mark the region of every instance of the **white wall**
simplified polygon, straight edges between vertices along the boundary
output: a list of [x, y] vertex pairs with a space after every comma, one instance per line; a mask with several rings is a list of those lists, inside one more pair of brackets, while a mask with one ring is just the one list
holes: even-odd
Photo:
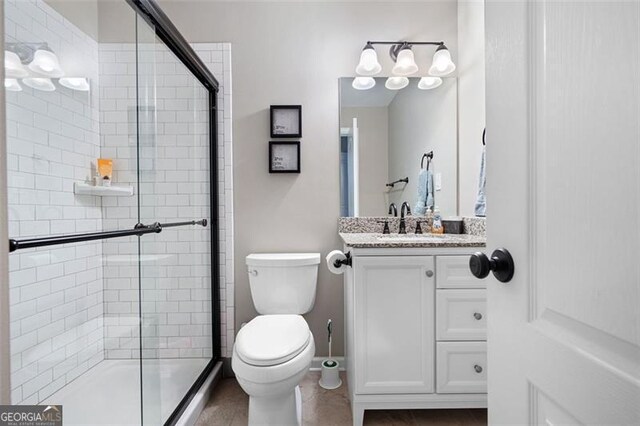
[[442, 190], [434, 192], [435, 206], [439, 207], [443, 216], [455, 216], [457, 211], [457, 116], [456, 112], [457, 90], [455, 78], [445, 78], [441, 86], [432, 90], [424, 91], [412, 86], [399, 91], [389, 106], [389, 143], [388, 147], [389, 179], [394, 180], [408, 176], [410, 182], [405, 186], [399, 185], [397, 190], [390, 191], [389, 201], [395, 203], [399, 209], [403, 202], [407, 201], [413, 210], [417, 199], [417, 185], [422, 155], [430, 151], [434, 151], [434, 157], [430, 167], [434, 174], [439, 173], [442, 177]]
[[459, 195], [460, 215], [467, 216], [474, 216], [474, 209], [478, 186], [478, 179], [482, 149], [482, 132], [485, 126], [485, 63], [484, 32], [484, 0], [460, 0], [458, 4], [458, 42], [459, 46], [457, 63], [459, 76], [458, 83], [459, 145]]
[[[337, 221], [339, 214], [339, 110], [338, 77], [353, 75], [361, 49], [368, 39], [444, 40], [450, 48], [455, 62], [457, 55], [457, 7], [455, 1], [389, 2], [216, 2], [160, 0], [160, 5], [189, 42], [228, 41], [233, 45], [234, 112], [233, 123], [234, 143], [234, 202], [235, 220], [236, 328], [256, 315], [250, 296], [245, 258], [248, 253], [270, 251], [311, 251], [325, 253], [341, 246], [337, 233]], [[302, 173], [298, 175], [272, 175], [268, 174], [269, 108], [270, 104], [303, 104], [303, 136], [301, 140]], [[327, 354], [326, 319], [333, 318], [335, 327], [334, 354], [342, 354], [343, 296], [342, 277], [333, 275], [321, 264], [315, 309], [306, 317], [316, 338], [318, 356]], [[426, 70], [432, 57], [426, 50], [416, 54], [419, 65]], [[390, 69], [390, 60], [382, 48], [379, 55], [386, 70]], [[122, 34], [108, 34], [100, 34], [116, 40]]]
[[353, 118], [357, 118], [359, 133], [359, 154], [359, 197], [360, 201], [359, 210], [360, 216], [381, 216], [386, 214], [388, 203], [387, 191], [385, 185], [388, 181], [388, 133], [389, 119], [387, 107], [354, 107], [354, 108], [341, 108], [341, 128], [353, 127]]

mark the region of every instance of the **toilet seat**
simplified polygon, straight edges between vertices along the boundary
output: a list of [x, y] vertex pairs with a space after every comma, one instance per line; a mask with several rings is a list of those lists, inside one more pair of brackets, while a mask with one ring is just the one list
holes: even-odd
[[309, 344], [312, 338], [308, 325], [301, 315], [261, 315], [253, 319], [240, 330], [236, 338], [235, 351], [239, 358], [246, 364], [263, 367], [274, 366], [285, 363], [300, 354]]

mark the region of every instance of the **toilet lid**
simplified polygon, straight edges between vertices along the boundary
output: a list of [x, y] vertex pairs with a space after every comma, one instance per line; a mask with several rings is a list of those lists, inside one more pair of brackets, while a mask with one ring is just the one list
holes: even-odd
[[305, 349], [310, 339], [310, 333], [308, 325], [301, 315], [262, 315], [255, 318], [239, 330], [235, 343], [236, 352], [243, 361], [249, 364], [263, 366], [269, 366], [283, 363], [293, 358]]

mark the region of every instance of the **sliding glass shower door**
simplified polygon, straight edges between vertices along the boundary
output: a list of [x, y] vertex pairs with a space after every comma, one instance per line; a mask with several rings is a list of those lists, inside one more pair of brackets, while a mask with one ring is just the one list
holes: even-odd
[[[74, 21], [76, 16], [63, 3], [38, 0], [6, 0], [5, 5], [5, 52], [10, 238], [11, 371], [12, 403], [62, 405], [64, 425], [158, 425], [174, 422], [219, 356], [217, 297], [218, 273], [215, 106], [217, 83], [152, 0], [109, 1], [95, 11], [94, 19]], [[55, 58], [50, 74], [36, 63], [41, 58]], [[111, 161], [112, 170], [101, 169], [98, 159]], [[117, 34], [106, 41], [97, 35], [106, 33]]]
[[139, 23], [138, 38], [138, 135], [139, 217], [140, 223], [174, 223], [183, 225], [174, 227], [163, 227], [163, 231], [140, 240], [139, 257], [141, 298], [142, 396], [144, 424], [157, 425], [166, 421], [211, 361], [213, 354], [212, 306], [212, 276], [210, 150], [210, 118], [209, 91], [162, 41]]

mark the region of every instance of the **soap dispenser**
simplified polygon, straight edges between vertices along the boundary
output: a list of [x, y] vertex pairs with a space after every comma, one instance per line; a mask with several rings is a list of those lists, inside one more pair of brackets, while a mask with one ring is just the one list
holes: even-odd
[[438, 207], [436, 206], [435, 206], [433, 215], [432, 230], [431, 232], [434, 234], [442, 234], [444, 233], [444, 229], [442, 223], [442, 219], [441, 214]]

